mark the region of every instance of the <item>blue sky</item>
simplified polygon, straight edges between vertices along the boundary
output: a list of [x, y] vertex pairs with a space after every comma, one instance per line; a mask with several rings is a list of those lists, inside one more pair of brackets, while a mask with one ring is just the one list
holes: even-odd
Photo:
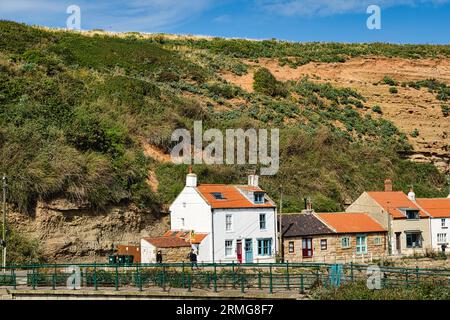
[[[274, 38], [295, 41], [381, 42], [404, 43], [431, 43], [450, 44], [450, 0], [299, 0], [126, 0], [103, 0], [99, 1], [85, 0], [0, 0], [0, 19], [12, 20], [33, 24], [64, 28], [69, 15], [65, 12], [69, 5], [78, 5], [81, 10], [81, 28], [87, 30], [96, 28], [111, 31], [132, 31], [206, 35], [258, 39]], [[369, 16], [366, 12], [368, 5], [379, 5], [381, 9], [381, 30], [369, 30], [366, 25], [366, 21]]]

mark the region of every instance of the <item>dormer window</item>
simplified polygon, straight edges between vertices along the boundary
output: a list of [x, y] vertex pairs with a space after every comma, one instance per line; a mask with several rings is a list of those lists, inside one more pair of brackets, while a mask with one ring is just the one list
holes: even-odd
[[254, 203], [257, 204], [263, 204], [264, 202], [264, 193], [260, 192], [255, 192], [254, 195]]
[[211, 193], [216, 200], [224, 200], [225, 198], [221, 192], [213, 192]]
[[415, 210], [408, 209], [404, 210], [404, 212], [406, 216], [407, 219], [419, 219], [419, 210]]

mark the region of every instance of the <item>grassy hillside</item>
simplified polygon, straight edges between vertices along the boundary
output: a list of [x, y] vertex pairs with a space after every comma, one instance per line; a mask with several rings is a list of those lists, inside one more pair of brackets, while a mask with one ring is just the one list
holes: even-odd
[[[364, 190], [381, 188], [385, 177], [393, 177], [397, 188], [406, 190], [409, 184], [414, 184], [418, 196], [444, 195], [445, 177], [431, 165], [413, 163], [400, 159], [398, 152], [410, 149], [406, 136], [371, 106], [366, 104], [366, 97], [351, 89], [334, 87], [330, 84], [320, 84], [307, 77], [299, 81], [279, 82], [266, 70], [261, 70], [255, 78], [255, 93], [250, 93], [223, 80], [220, 73], [226, 71], [244, 75], [247, 67], [239, 58], [278, 57], [281, 63], [303, 64], [312, 61], [339, 61], [355, 55], [401, 56], [418, 59], [424, 57], [449, 56], [450, 50], [448, 46], [404, 46], [386, 45], [294, 44], [271, 41], [255, 42], [236, 40], [169, 40], [159, 35], [145, 40], [131, 34], [125, 37], [87, 36], [76, 33], [47, 31], [0, 20], [0, 170], [9, 176], [12, 202], [21, 210], [33, 210], [36, 200], [61, 196], [99, 208], [112, 203], [133, 202], [141, 206], [158, 205], [171, 201], [182, 188], [187, 167], [157, 161], [144, 155], [142, 140], [165, 152], [169, 152], [174, 143], [170, 141], [171, 132], [178, 127], [193, 128], [193, 120], [203, 120], [203, 128], [281, 128], [281, 169], [275, 177], [262, 177], [261, 183], [276, 200], [283, 184], [285, 211], [301, 210], [305, 196], [311, 196], [317, 210], [341, 210], [344, 202], [354, 198]], [[193, 167], [201, 182], [242, 183], [252, 166], [199, 166]], [[158, 192], [152, 192], [147, 182], [148, 172], [154, 172], [159, 183]]]

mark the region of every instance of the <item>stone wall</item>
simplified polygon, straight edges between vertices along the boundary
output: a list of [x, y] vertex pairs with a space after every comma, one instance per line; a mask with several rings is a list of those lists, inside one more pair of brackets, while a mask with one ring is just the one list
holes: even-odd
[[189, 261], [189, 260], [188, 256], [191, 250], [191, 249], [190, 245], [189, 247], [185, 247], [163, 248], [157, 248], [157, 250], [155, 251], [161, 250], [163, 259], [163, 263], [181, 262], [185, 262]]
[[[325, 262], [330, 263], [337, 262], [341, 263], [352, 262], [367, 262], [375, 259], [379, 259], [385, 257], [386, 247], [387, 245], [385, 233], [373, 233], [369, 234], [366, 234], [367, 240], [367, 253], [363, 254], [356, 254], [356, 234], [348, 234], [330, 235], [316, 236], [312, 237], [313, 247], [313, 256], [310, 258], [302, 258], [302, 237], [288, 238], [283, 239], [284, 259], [290, 262]], [[350, 237], [350, 248], [343, 248], [341, 242], [342, 237]], [[289, 253], [289, 242], [294, 242], [294, 253]], [[321, 247], [321, 240], [326, 240], [327, 246], [323, 250]], [[381, 244], [377, 245], [375, 243], [375, 238], [380, 238]]]

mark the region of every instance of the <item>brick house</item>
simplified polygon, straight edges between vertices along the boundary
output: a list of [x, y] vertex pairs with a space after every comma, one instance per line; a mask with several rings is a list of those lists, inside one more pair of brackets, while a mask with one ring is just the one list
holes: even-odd
[[335, 262], [366, 261], [379, 258], [385, 255], [386, 241], [386, 230], [377, 222], [368, 215], [364, 213], [316, 213], [310, 211], [305, 213], [295, 214], [287, 214], [282, 217], [283, 243], [283, 255], [285, 261], [296, 262]]
[[386, 229], [388, 233], [388, 240], [387, 253], [398, 255], [410, 255], [416, 253], [424, 253], [426, 249], [431, 248], [429, 220], [429, 215], [416, 202], [413, 190], [407, 195], [401, 191], [392, 191], [392, 181], [388, 178], [385, 182], [385, 191], [365, 192], [352, 204], [345, 210], [348, 212], [366, 212]]

